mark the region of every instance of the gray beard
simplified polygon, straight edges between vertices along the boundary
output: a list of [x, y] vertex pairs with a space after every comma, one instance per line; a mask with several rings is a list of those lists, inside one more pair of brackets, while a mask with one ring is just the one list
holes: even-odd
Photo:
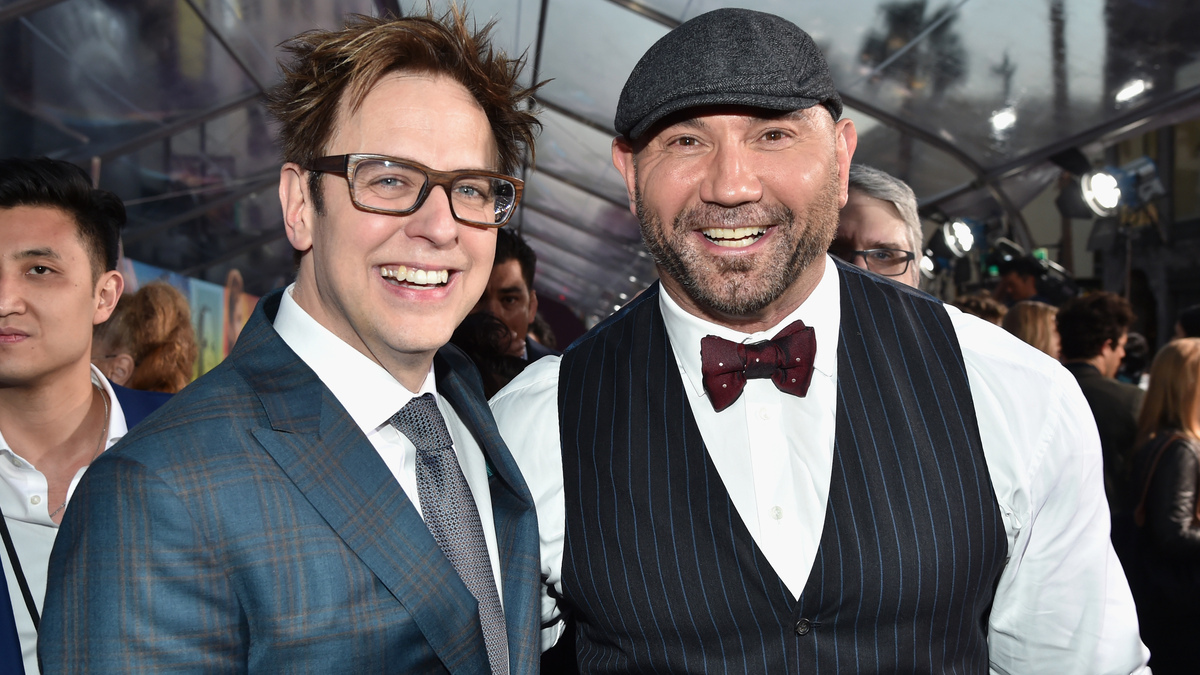
[[[803, 214], [798, 226], [795, 212], [780, 204], [745, 204], [730, 208], [706, 203], [687, 209], [674, 218], [672, 232], [669, 236], [663, 230], [661, 217], [645, 208], [640, 189], [635, 190], [636, 207], [644, 243], [662, 273], [676, 281], [695, 304], [708, 313], [729, 316], [751, 316], [763, 310], [780, 297], [817, 258], [825, 254], [836, 232], [838, 220], [838, 177], [835, 164], [828, 186]], [[692, 239], [694, 231], [710, 227], [742, 227], [774, 224], [771, 246], [752, 257], [741, 257], [735, 260], [715, 259], [704, 254]]]

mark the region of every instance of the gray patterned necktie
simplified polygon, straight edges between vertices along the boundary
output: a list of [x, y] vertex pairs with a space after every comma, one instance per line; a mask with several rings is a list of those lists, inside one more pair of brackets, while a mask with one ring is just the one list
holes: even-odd
[[425, 523], [439, 546], [479, 604], [480, 617], [492, 674], [508, 675], [509, 665], [506, 626], [480, 519], [474, 499], [455, 455], [453, 443], [432, 394], [427, 393], [412, 400], [390, 419], [389, 423], [410, 440], [416, 448], [416, 466], [418, 493]]

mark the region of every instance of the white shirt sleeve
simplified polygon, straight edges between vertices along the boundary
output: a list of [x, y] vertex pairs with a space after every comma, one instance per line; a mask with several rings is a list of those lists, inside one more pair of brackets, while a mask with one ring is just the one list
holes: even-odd
[[1092, 413], [1073, 377], [1056, 361], [992, 326], [948, 307], [962, 346], [988, 467], [1008, 533], [1009, 557], [997, 587], [988, 630], [991, 673], [1011, 674], [1045, 673], [1056, 675], [1114, 673], [1147, 673], [1148, 652], [1139, 639], [1135, 606], [1122, 569], [1109, 540], [1110, 518], [1103, 486], [1101, 446]]
[[557, 642], [565, 627], [555, 600], [548, 591], [551, 587], [560, 592], [565, 533], [565, 511], [563, 471], [557, 404], [560, 356], [547, 356], [533, 363], [508, 385], [494, 396], [490, 403], [501, 435], [510, 449], [530, 490], [536, 508], [539, 530], [543, 585], [541, 590], [542, 650], [547, 650]]

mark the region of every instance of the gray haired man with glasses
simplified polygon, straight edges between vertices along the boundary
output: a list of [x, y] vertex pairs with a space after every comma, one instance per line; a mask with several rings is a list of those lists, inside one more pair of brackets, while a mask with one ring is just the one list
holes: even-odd
[[915, 194], [905, 182], [880, 170], [862, 164], [852, 164], [849, 171], [848, 200], [840, 212], [837, 232], [829, 252], [851, 264], [914, 287], [919, 285], [922, 235]]

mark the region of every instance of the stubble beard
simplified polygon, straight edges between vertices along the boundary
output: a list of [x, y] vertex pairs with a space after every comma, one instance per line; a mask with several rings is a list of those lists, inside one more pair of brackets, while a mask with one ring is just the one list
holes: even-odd
[[[826, 187], [799, 218], [791, 209], [781, 204], [750, 203], [728, 208], [706, 202], [686, 209], [674, 218], [671, 235], [665, 234], [660, 216], [645, 207], [640, 189], [636, 189], [635, 202], [644, 244], [662, 273], [676, 281], [695, 304], [712, 316], [748, 317], [761, 312], [782, 296], [805, 270], [827, 251], [837, 230], [839, 182], [836, 163], [832, 163]], [[708, 227], [743, 227], [773, 224], [768, 248], [751, 256], [720, 258], [708, 255], [692, 233]]]

